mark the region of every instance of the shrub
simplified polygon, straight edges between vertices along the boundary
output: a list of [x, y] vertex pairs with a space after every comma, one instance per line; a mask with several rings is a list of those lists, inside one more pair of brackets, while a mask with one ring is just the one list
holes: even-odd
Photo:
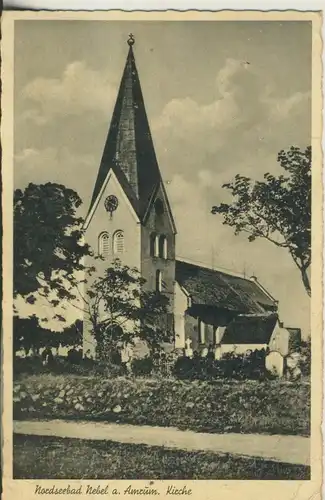
[[15, 358], [14, 363], [14, 372], [15, 376], [26, 374], [35, 375], [44, 373], [63, 374], [63, 375], [72, 374], [88, 376], [97, 375], [101, 375], [107, 377], [114, 377], [119, 376], [123, 373], [123, 369], [121, 365], [117, 365], [108, 361], [95, 361], [88, 359], [83, 359], [77, 364], [72, 363], [65, 357], [55, 356], [52, 365], [43, 365], [41, 360], [39, 357], [19, 358]]
[[47, 366], [43, 366], [42, 362], [40, 357], [31, 357], [23, 358], [15, 357], [13, 364], [13, 371], [16, 376], [23, 373], [33, 374], [48, 373], [52, 370]]
[[148, 356], [144, 357], [146, 358], [133, 359], [131, 365], [133, 374], [136, 376], [144, 376], [149, 375], [152, 373], [153, 369], [153, 361], [152, 357]]
[[255, 351], [248, 355], [237, 355], [234, 353], [227, 353], [219, 360], [212, 359], [208, 356], [204, 358], [198, 357], [188, 358], [184, 356], [178, 358], [174, 366], [173, 374], [178, 378], [186, 379], [211, 380], [215, 378], [221, 378], [242, 380], [247, 379], [258, 380], [262, 380], [270, 377], [265, 368], [265, 351]]
[[311, 340], [309, 339], [306, 341], [302, 341], [300, 347], [299, 351], [301, 355], [301, 358], [299, 362], [299, 369], [300, 369], [303, 376], [309, 377], [311, 373]]
[[192, 359], [189, 358], [185, 356], [178, 358], [175, 363], [173, 372], [175, 376], [176, 376], [181, 379], [191, 379], [193, 376], [194, 368], [193, 364]]
[[[237, 355], [233, 353], [228, 353], [220, 360], [215, 360], [208, 356], [204, 358], [195, 355], [192, 359], [179, 355], [175, 350], [169, 353], [158, 351], [154, 355], [132, 360], [131, 367], [134, 376], [147, 376], [153, 373], [167, 377], [171, 375], [183, 380], [212, 380], [216, 378], [234, 379], [241, 380], [247, 379], [260, 380], [272, 377], [265, 369], [265, 351], [255, 351], [249, 355]], [[121, 363], [121, 358], [112, 356], [100, 360], [80, 359], [77, 364], [63, 357], [55, 356], [51, 365], [43, 366], [40, 357], [22, 358], [16, 358], [14, 364], [14, 375], [25, 373], [33, 374], [44, 373], [94, 375], [100, 375], [110, 377], [115, 377], [126, 373], [125, 367]]]

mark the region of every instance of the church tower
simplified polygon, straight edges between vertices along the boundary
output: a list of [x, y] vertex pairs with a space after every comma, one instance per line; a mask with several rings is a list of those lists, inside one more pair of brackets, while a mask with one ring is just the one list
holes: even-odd
[[[138, 268], [146, 282], [145, 287], [149, 290], [155, 290], [168, 296], [171, 310], [165, 321], [169, 330], [173, 328], [174, 286], [175, 280], [175, 243], [176, 229], [168, 199], [161, 176], [155, 152], [136, 66], [133, 48], [135, 41], [131, 34], [127, 42], [129, 47], [127, 58], [97, 176], [85, 224], [85, 239], [95, 252], [105, 258], [95, 263], [100, 276], [115, 258], [119, 258], [123, 264]], [[90, 349], [93, 344], [86, 330], [84, 336], [84, 351]]]

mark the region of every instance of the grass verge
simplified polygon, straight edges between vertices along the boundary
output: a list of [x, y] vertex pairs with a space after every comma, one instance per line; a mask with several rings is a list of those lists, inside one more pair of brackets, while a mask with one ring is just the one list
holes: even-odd
[[237, 457], [227, 454], [223, 455], [206, 452], [190, 452], [143, 445], [123, 444], [122, 443], [34, 436], [14, 435], [14, 446], [13, 475], [14, 479], [165, 479], [183, 479], [256, 480], [305, 480], [310, 479], [310, 468], [306, 466], [281, 463], [261, 459]]

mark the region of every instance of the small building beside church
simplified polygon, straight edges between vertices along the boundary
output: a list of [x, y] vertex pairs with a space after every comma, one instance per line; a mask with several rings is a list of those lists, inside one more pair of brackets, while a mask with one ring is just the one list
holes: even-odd
[[244, 354], [248, 351], [260, 350], [263, 349], [280, 353], [282, 357], [288, 356], [290, 348], [290, 334], [288, 330], [282, 326], [278, 319], [278, 314], [272, 314], [268, 315], [240, 315], [231, 322], [226, 328], [220, 343], [220, 357], [227, 352], [233, 352], [237, 354]]
[[[103, 260], [95, 262], [100, 275], [116, 257], [125, 265], [138, 268], [146, 282], [145, 288], [166, 295], [169, 299], [169, 309], [166, 320], [167, 328], [172, 329], [174, 334], [173, 347], [183, 350], [190, 341], [193, 350], [201, 351], [205, 347], [212, 345], [226, 351], [229, 346], [239, 345], [249, 347], [267, 345], [273, 337], [277, 346], [285, 351], [286, 335], [281, 329], [276, 330], [278, 303], [260, 284], [256, 278], [247, 278], [231, 273], [222, 272], [177, 259], [177, 232], [175, 222], [156, 156], [134, 56], [134, 37], [130, 36], [128, 43], [128, 54], [99, 168], [85, 224], [85, 240]], [[84, 320], [84, 351], [96, 351], [90, 325]]]

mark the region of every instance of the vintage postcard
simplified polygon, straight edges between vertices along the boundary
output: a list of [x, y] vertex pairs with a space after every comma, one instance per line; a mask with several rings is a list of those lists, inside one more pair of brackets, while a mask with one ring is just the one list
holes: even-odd
[[2, 83], [3, 277], [3, 498], [128, 498], [136, 496], [205, 499], [321, 499], [322, 443], [322, 147], [322, 66], [321, 13], [313, 12], [4, 12], [2, 23]]

